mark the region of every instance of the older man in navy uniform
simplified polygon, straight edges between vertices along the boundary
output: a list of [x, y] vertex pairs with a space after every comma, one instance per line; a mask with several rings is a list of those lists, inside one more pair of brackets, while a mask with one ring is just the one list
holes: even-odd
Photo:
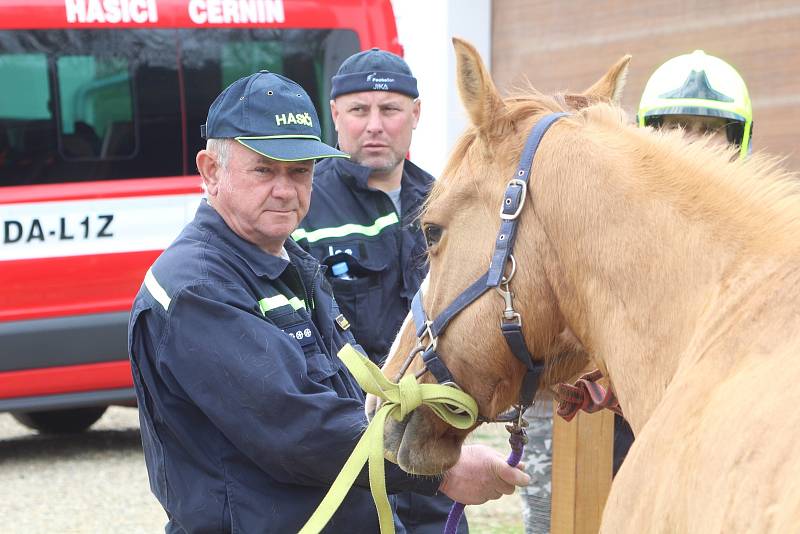
[[[315, 169], [315, 185], [309, 213], [292, 236], [328, 268], [327, 274], [343, 313], [353, 326], [353, 334], [372, 360], [380, 364], [385, 358], [427, 270], [425, 241], [418, 224], [418, 214], [434, 178], [405, 158], [420, 116], [417, 82], [405, 61], [397, 55], [375, 48], [354, 55], [345, 60], [332, 80], [331, 112], [338, 135], [339, 148], [351, 155], [350, 159], [323, 160]], [[407, 493], [398, 495], [398, 514], [408, 531], [415, 534], [440, 533], [452, 502], [444, 496], [431, 498]], [[469, 531], [464, 519], [458, 532]]]
[[[276, 74], [261, 72], [233, 82], [212, 104], [205, 127], [207, 146], [195, 158], [208, 195], [193, 219], [150, 268], [134, 302], [129, 325], [129, 347], [146, 463], [152, 490], [168, 514], [167, 533], [297, 532], [319, 504], [366, 427], [362, 391], [335, 353], [346, 343], [355, 343], [318, 262], [288, 238], [308, 211], [315, 160], [347, 156], [321, 142], [318, 117], [306, 92], [294, 82]], [[385, 465], [389, 492], [410, 491], [431, 495], [438, 491], [471, 502], [494, 498], [527, 481], [527, 475], [504, 464], [503, 457], [487, 448], [464, 447], [460, 461], [441, 479], [408, 475], [392, 464]], [[376, 533], [379, 525], [364, 470], [324, 532]]]

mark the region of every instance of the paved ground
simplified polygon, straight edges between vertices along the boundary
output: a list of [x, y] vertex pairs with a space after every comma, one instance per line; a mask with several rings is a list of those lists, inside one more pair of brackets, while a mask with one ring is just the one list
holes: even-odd
[[4, 534], [117, 533], [162, 533], [166, 517], [149, 490], [138, 428], [138, 417], [135, 408], [112, 407], [90, 431], [79, 435], [60, 437], [41, 436], [19, 424], [8, 414], [0, 413], [0, 529]]
[[[0, 533], [5, 534], [100, 534], [115, 533], [130, 534], [162, 532], [166, 521], [164, 513], [149, 490], [138, 428], [138, 417], [135, 408], [112, 407], [92, 429], [84, 434], [62, 437], [41, 436], [19, 424], [8, 414], [0, 413]], [[522, 532], [519, 495], [515, 494], [479, 507], [466, 507], [473, 534], [509, 534]], [[493, 428], [480, 429], [471, 440], [497, 447], [503, 454], [507, 454], [506, 432], [498, 425]]]

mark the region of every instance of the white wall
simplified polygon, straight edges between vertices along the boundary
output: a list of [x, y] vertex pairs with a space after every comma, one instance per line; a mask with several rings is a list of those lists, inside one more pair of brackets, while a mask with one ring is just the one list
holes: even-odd
[[435, 176], [440, 174], [456, 140], [468, 123], [455, 88], [455, 58], [451, 40], [453, 36], [465, 38], [476, 46], [489, 68], [491, 57], [491, 0], [392, 0], [396, 18], [400, 43], [403, 45], [405, 58], [417, 80], [422, 104], [420, 124], [414, 134], [410, 151], [414, 162]]

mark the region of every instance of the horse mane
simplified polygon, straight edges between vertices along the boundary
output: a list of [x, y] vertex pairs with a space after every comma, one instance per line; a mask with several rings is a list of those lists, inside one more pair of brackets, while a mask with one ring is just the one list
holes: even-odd
[[659, 130], [638, 127], [629, 123], [619, 108], [606, 104], [594, 104], [580, 113], [587, 126], [591, 128], [596, 143], [608, 150], [621, 150], [631, 155], [631, 173], [647, 186], [641, 189], [643, 195], [656, 195], [669, 201], [682, 213], [690, 218], [703, 220], [713, 226], [717, 234], [732, 240], [751, 245], [768, 245], [772, 251], [781, 243], [787, 250], [797, 250], [798, 243], [795, 237], [800, 230], [800, 180], [796, 174], [781, 167], [785, 158], [762, 154], [757, 154], [744, 160], [737, 159], [738, 149], [714, 145], [706, 138], [688, 144], [682, 130]]
[[[688, 144], [682, 130], [656, 130], [638, 127], [630, 122], [622, 109], [609, 103], [588, 101], [584, 109], [574, 110], [574, 95], [565, 92], [547, 96], [529, 86], [516, 90], [503, 100], [504, 106], [497, 110], [487, 130], [470, 126], [459, 139], [442, 174], [447, 180], [437, 180], [426, 203], [425, 209], [440, 196], [447, 183], [455, 184], [465, 180], [473, 181], [475, 191], [479, 194], [482, 187], [496, 182], [472, 170], [483, 167], [489, 162], [497, 168], [513, 168], [526, 141], [524, 132], [535, 117], [552, 112], [571, 112], [567, 120], [587, 129], [597, 153], [608, 153], [618, 150], [630, 156], [628, 175], [639, 176], [646, 187], [640, 189], [643, 195], [655, 194], [666, 199], [688, 217], [705, 220], [714, 225], [719, 235], [744, 243], [768, 245], [773, 248], [781, 241], [790, 250], [798, 247], [795, 237], [800, 230], [800, 181], [796, 173], [782, 169], [783, 158], [761, 154], [757, 154], [744, 160], [736, 159], [733, 148], [713, 146], [705, 139]], [[504, 151], [491, 150], [500, 143], [504, 144]], [[495, 180], [499, 184], [509, 177]]]

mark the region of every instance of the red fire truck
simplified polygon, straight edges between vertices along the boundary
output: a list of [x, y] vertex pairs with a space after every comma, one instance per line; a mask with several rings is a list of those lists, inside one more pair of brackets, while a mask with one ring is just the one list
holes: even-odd
[[0, 411], [11, 412], [20, 422], [45, 433], [82, 431], [99, 419], [109, 404], [135, 404], [126, 346], [128, 310], [148, 267], [192, 217], [202, 195], [193, 157], [201, 147], [200, 126], [214, 97], [232, 81], [261, 69], [282, 73], [304, 85], [317, 106], [327, 142], [335, 141], [327, 105], [331, 77], [349, 54], [375, 46], [401, 53], [390, 0], [13, 0], [0, 2]]

